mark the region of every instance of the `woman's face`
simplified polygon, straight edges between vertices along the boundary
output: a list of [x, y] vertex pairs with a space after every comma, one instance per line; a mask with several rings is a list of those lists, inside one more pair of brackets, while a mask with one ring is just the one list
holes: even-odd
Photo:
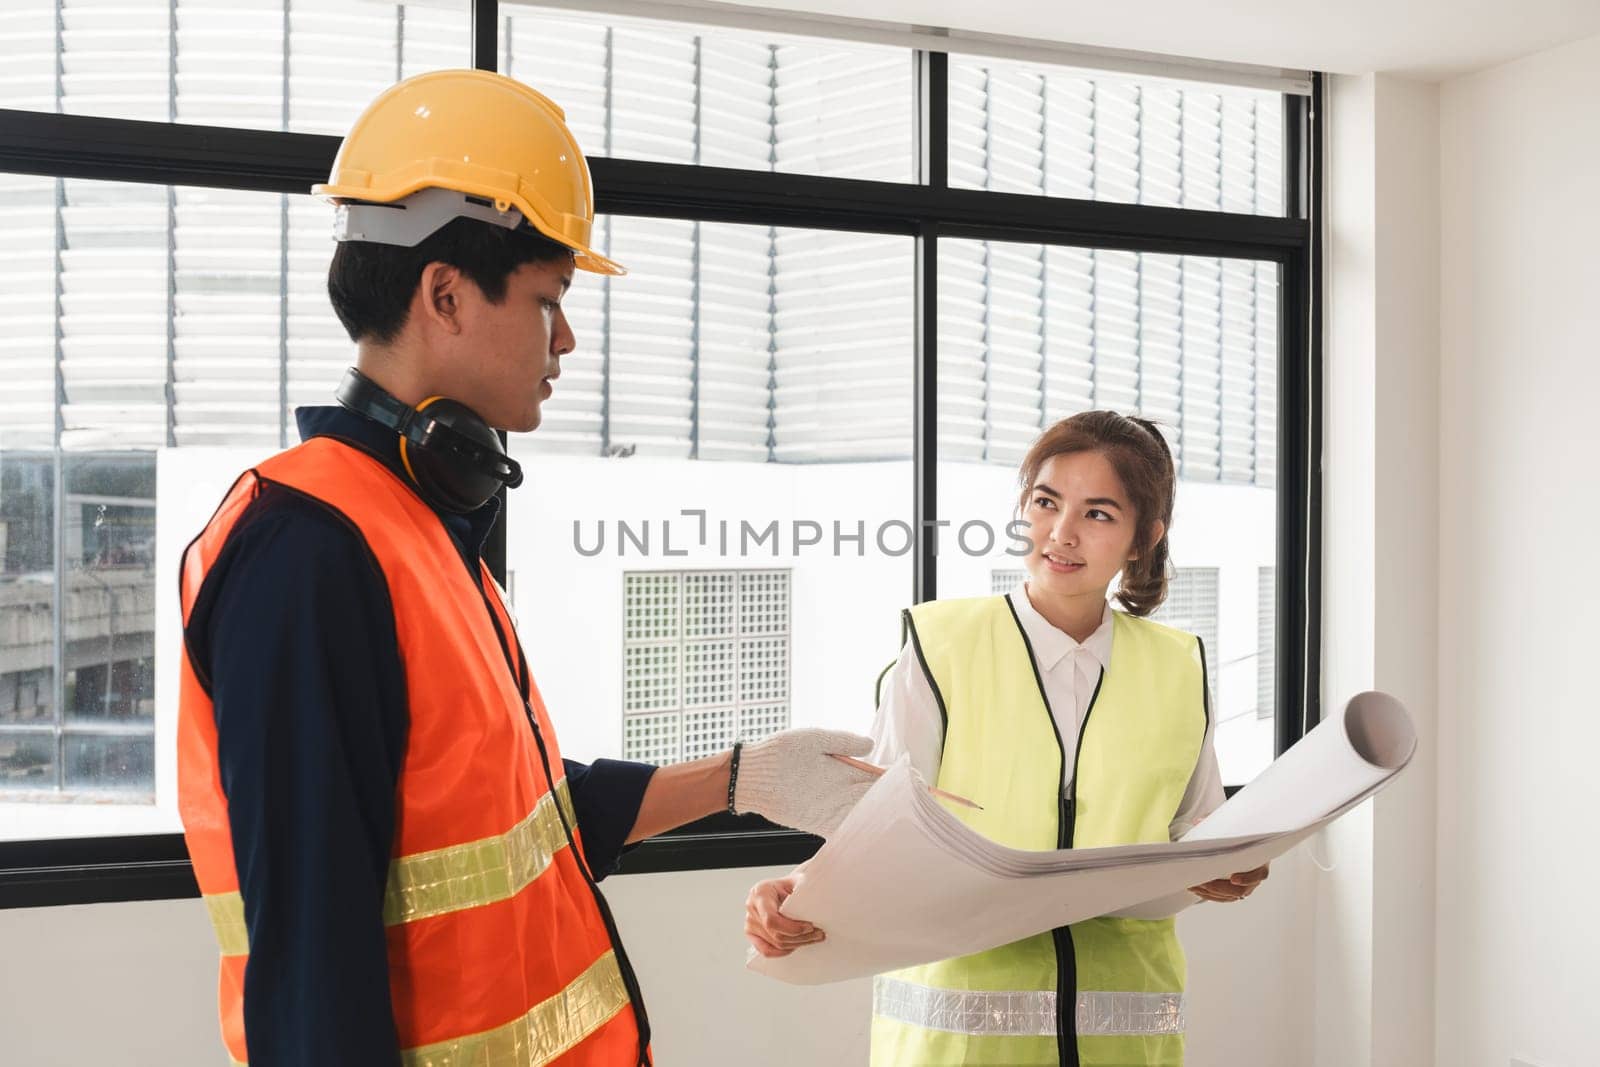
[[1034, 592], [1073, 597], [1096, 595], [1103, 598], [1110, 584], [1128, 560], [1136, 556], [1135, 542], [1138, 518], [1111, 463], [1099, 452], [1087, 451], [1053, 456], [1042, 465], [1024, 503], [1022, 518], [1029, 523], [1027, 535], [1032, 547], [1026, 561]]

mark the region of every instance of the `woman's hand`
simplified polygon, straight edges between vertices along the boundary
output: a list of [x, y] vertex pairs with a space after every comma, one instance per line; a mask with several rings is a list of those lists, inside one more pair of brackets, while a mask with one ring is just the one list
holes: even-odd
[[1230, 902], [1237, 901], [1249, 896], [1269, 875], [1269, 865], [1264, 865], [1253, 870], [1234, 874], [1228, 878], [1216, 879], [1189, 889], [1203, 900], [1218, 902]]
[[795, 891], [796, 875], [792, 875], [759, 883], [750, 890], [746, 905], [745, 931], [747, 938], [760, 955], [770, 958], [786, 956], [797, 948], [825, 940], [825, 933], [811, 924], [786, 917], [780, 913], [781, 904]]

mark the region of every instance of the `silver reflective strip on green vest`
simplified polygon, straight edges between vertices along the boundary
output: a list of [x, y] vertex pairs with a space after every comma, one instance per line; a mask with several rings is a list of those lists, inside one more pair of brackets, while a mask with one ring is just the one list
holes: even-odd
[[[976, 991], [936, 989], [881, 975], [874, 980], [874, 1016], [931, 1030], [982, 1036], [1057, 1036], [1056, 991]], [[1146, 993], [1084, 990], [1077, 995], [1076, 1031], [1079, 1036], [1148, 1036], [1175, 1035], [1185, 1032], [1183, 993]]]

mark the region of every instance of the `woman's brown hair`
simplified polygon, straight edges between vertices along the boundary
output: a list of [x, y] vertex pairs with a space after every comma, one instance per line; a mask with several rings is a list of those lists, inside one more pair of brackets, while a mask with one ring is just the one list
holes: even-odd
[[[1176, 486], [1176, 473], [1170, 449], [1154, 422], [1105, 410], [1087, 411], [1059, 421], [1041, 434], [1031, 447], [1019, 469], [1020, 505], [1026, 511], [1028, 498], [1043, 465], [1054, 456], [1084, 452], [1100, 452], [1112, 466], [1130, 498], [1136, 518], [1135, 548], [1138, 556], [1124, 566], [1115, 597], [1130, 614], [1146, 617], [1157, 609], [1167, 596], [1169, 556], [1168, 537], [1172, 523]], [[1164, 528], [1159, 540], [1153, 536], [1158, 520]]]

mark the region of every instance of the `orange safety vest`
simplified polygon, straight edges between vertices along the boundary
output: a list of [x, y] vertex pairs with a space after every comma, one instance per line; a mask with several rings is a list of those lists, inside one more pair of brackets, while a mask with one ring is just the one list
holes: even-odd
[[[608, 911], [587, 870], [553, 726], [522, 657], [512, 621], [485, 566], [480, 593], [440, 519], [399, 477], [367, 453], [331, 438], [315, 438], [243, 474], [182, 560], [181, 591], [185, 626], [204, 581], [241, 514], [269, 483], [320, 501], [361, 534], [388, 584], [408, 696], [409, 730], [397, 791], [396, 831], [384, 905], [393, 1011], [406, 1065], [505, 1063], [521, 1067], [648, 1063]], [[214, 704], [186, 652], [182, 665], [178, 746], [180, 808], [194, 871], [221, 945], [220, 1006], [224, 1042], [235, 1063], [248, 1062], [242, 991], [249, 946], [217, 751]]]

